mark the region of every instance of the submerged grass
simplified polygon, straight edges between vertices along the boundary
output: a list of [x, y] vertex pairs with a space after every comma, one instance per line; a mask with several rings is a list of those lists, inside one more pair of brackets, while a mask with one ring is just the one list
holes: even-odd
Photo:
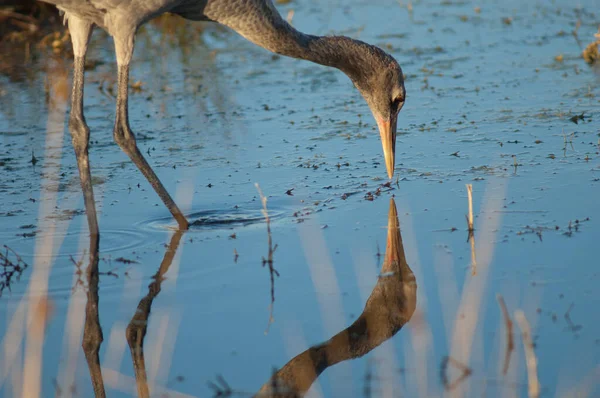
[[258, 183], [254, 183], [258, 192], [262, 206], [262, 213], [265, 219], [267, 230], [268, 253], [266, 258], [262, 257], [262, 262], [263, 268], [266, 264], [269, 270], [271, 289], [270, 291], [271, 301], [269, 308], [269, 318], [267, 327], [265, 333], [266, 334], [268, 333], [270, 325], [274, 322], [273, 313], [275, 298], [275, 276], [279, 276], [278, 272], [274, 267], [274, 254], [277, 248], [277, 244], [273, 245], [273, 240], [272, 238], [270, 218], [267, 207], [267, 198], [263, 193]]
[[11, 283], [18, 281], [23, 272], [27, 269], [28, 265], [15, 251], [4, 245], [3, 247], [4, 251], [0, 250], [0, 299], [5, 289], [11, 290]]

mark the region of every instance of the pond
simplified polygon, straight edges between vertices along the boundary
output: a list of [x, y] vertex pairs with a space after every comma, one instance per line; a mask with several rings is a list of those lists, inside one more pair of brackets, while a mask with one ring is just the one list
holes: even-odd
[[[131, 69], [130, 122], [142, 152], [193, 225], [182, 234], [155, 192], [111, 137], [115, 118], [116, 68], [111, 37], [95, 29], [86, 63], [85, 115], [91, 130], [90, 161], [100, 229], [99, 248], [89, 235], [76, 163], [68, 129], [72, 61], [68, 36], [56, 50], [33, 44], [2, 55], [3, 73], [0, 77], [0, 287], [0, 396], [92, 396], [104, 390], [109, 397], [145, 396], [191, 397], [272, 395], [274, 390], [314, 397], [479, 396], [528, 396], [528, 355], [534, 354], [542, 396], [600, 396], [600, 332], [598, 247], [600, 239], [600, 71], [586, 64], [580, 54], [597, 30], [600, 18], [595, 0], [573, 2], [359, 1], [294, 0], [276, 5], [297, 29], [314, 34], [342, 34], [381, 46], [399, 61], [406, 76], [407, 102], [399, 116], [395, 178], [388, 181], [376, 125], [365, 103], [346, 76], [334, 69], [271, 54], [224, 27], [209, 23], [187, 23], [173, 16], [147, 24], [139, 31]], [[474, 232], [470, 235], [465, 217], [468, 212], [467, 183], [473, 187]], [[523, 338], [523, 317], [531, 332]]]

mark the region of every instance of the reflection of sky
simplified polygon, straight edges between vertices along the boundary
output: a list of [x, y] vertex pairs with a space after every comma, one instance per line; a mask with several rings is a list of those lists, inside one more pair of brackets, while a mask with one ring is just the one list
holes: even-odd
[[[504, 355], [504, 326], [495, 296], [502, 293], [510, 312], [523, 307], [534, 329], [541, 383], [553, 392], [581, 386], [599, 360], [595, 259], [592, 243], [598, 240], [596, 200], [599, 172], [596, 122], [573, 124], [567, 118], [582, 111], [593, 120], [599, 118], [598, 79], [578, 57], [580, 51], [570, 33], [578, 17], [583, 21], [578, 35], [584, 43], [591, 40], [599, 22], [589, 15], [594, 2], [583, 2], [584, 11], [574, 12], [571, 5], [535, 6], [513, 1], [500, 5], [484, 4], [477, 15], [469, 4], [414, 3], [411, 16], [405, 7], [357, 2], [336, 6], [312, 2], [281, 7], [296, 9], [293, 22], [298, 29], [322, 34], [340, 32], [391, 48], [406, 73], [408, 98], [399, 122], [398, 162], [401, 188], [395, 189], [407, 258], [420, 284], [415, 322], [369, 355], [383, 390], [393, 378], [408, 396], [440, 396], [438, 368], [443, 355], [462, 356], [456, 346], [470, 350], [469, 365], [476, 371], [467, 381], [470, 395], [480, 395], [487, 379], [501, 380], [486, 387], [489, 396], [513, 392], [502, 381], [526, 383], [521, 339], [515, 334], [516, 349], [507, 379], [500, 374]], [[199, 36], [192, 24], [166, 38], [150, 26], [138, 36], [131, 81], [143, 81], [142, 91], [130, 96], [130, 118], [142, 151], [179, 202], [191, 201], [191, 211], [260, 208], [253, 183], [258, 181], [269, 198], [269, 206], [286, 214], [273, 222], [276, 268], [282, 276], [276, 280], [275, 322], [266, 337], [263, 333], [268, 320], [269, 278], [260, 261], [267, 249], [264, 223], [231, 230], [192, 231], [184, 237], [177, 266], [171, 270], [153, 307], [146, 349], [149, 372], [158, 384], [199, 397], [209, 393], [205, 383], [221, 373], [234, 388], [255, 392], [269, 377], [273, 366], [281, 367], [293, 356], [352, 323], [376, 281], [378, 245], [383, 252], [388, 192], [373, 202], [362, 200], [366, 192], [375, 190], [384, 174], [379, 141], [368, 109], [343, 74], [301, 61], [276, 58], [224, 29], [209, 24]], [[0, 244], [8, 244], [33, 264], [37, 242], [47, 242], [60, 257], [53, 259], [47, 287], [55, 310], [47, 326], [44, 349], [42, 388], [50, 393], [58, 359], [75, 355], [77, 389], [90, 393], [86, 364], [78, 346], [66, 341], [71, 326], [77, 342], [83, 293], [71, 294], [73, 266], [68, 256], [81, 257], [83, 217], [55, 218], [68, 210], [83, 208], [74, 159], [65, 125], [69, 82], [64, 70], [72, 64], [56, 56], [38, 58], [32, 66], [41, 72], [17, 83], [0, 76], [0, 159], [6, 159], [0, 184]], [[114, 269], [120, 278], [102, 276], [100, 287], [100, 316], [105, 338], [101, 357], [108, 383], [113, 372], [133, 377], [123, 331], [162, 258], [169, 233], [146, 228], [150, 222], [167, 214], [153, 192], [111, 139], [115, 105], [108, 88], [114, 81], [114, 57], [109, 39], [96, 30], [88, 59], [105, 61], [87, 74], [85, 113], [92, 132], [91, 163], [100, 214], [102, 270]], [[329, 368], [313, 391], [360, 396], [368, 361], [358, 360]], [[474, 183], [478, 276], [471, 277], [469, 244], [464, 233], [465, 183]], [[0, 318], [8, 325], [34, 273], [31, 267], [0, 304]], [[314, 246], [336, 283], [314, 280], [316, 267], [306, 254], [306, 232], [319, 240]], [[28, 223], [44, 229], [34, 238], [17, 237], [14, 229]], [[566, 328], [564, 314], [573, 302], [573, 321], [584, 326], [576, 336]], [[589, 218], [571, 238], [562, 235], [570, 220]], [[312, 212], [298, 230], [294, 212]], [[543, 241], [528, 231], [524, 226], [543, 227]], [[128, 266], [112, 261], [121, 256], [139, 261]], [[5, 379], [0, 395], [10, 396], [11, 381]], [[40, 161], [34, 168], [28, 163], [32, 149]], [[574, 141], [565, 150], [563, 132]], [[238, 264], [233, 264], [233, 249], [239, 253]], [[341, 194], [359, 192], [342, 201]], [[512, 154], [521, 166], [514, 170]], [[292, 187], [295, 197], [283, 194]], [[562, 64], [553, 60], [564, 53]], [[501, 20], [512, 16], [511, 26]], [[6, 328], [0, 328], [3, 345]]]

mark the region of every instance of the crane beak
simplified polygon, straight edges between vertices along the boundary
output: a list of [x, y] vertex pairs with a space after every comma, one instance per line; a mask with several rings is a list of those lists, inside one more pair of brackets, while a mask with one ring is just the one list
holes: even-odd
[[397, 125], [397, 116], [392, 116], [388, 119], [376, 118], [381, 138], [384, 156], [388, 176], [391, 180], [393, 176], [395, 167], [395, 149]]

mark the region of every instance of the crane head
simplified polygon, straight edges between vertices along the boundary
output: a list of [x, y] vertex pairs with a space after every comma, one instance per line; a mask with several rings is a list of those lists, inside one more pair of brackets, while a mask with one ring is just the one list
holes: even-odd
[[378, 48], [377, 55], [367, 65], [367, 72], [363, 69], [362, 73], [350, 77], [370, 108], [378, 126], [382, 143], [388, 177], [392, 178], [395, 166], [395, 147], [398, 115], [404, 104], [406, 95], [403, 73], [400, 66], [396, 60]]

